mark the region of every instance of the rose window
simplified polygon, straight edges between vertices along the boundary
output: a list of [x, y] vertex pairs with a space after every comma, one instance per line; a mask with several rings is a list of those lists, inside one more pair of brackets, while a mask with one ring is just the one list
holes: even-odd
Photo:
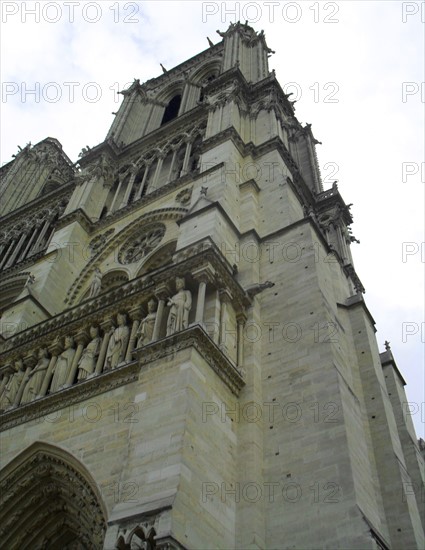
[[121, 264], [128, 264], [138, 262], [145, 257], [155, 248], [159, 245], [162, 240], [165, 233], [165, 226], [159, 224], [149, 228], [144, 231], [139, 235], [133, 236], [121, 249], [118, 256], [118, 259]]

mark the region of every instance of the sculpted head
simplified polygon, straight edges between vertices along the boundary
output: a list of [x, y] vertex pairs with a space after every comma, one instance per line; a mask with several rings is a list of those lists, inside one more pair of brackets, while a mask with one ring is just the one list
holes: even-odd
[[153, 298], [148, 301], [148, 312], [151, 313], [155, 312], [157, 307], [156, 301]]
[[22, 359], [17, 359], [15, 362], [15, 369], [18, 373], [18, 371], [22, 371], [24, 368], [24, 364]]
[[124, 326], [126, 323], [126, 314], [124, 313], [119, 313], [117, 316], [117, 322], [119, 326]]
[[176, 282], [175, 280], [176, 286], [177, 291], [181, 290], [185, 288], [185, 279], [182, 277], [176, 277]]
[[73, 347], [74, 343], [73, 337], [71, 336], [66, 336], [65, 339], [64, 345], [65, 349], [68, 349]]
[[47, 348], [40, 348], [38, 352], [38, 358], [41, 359], [46, 358], [48, 356], [48, 352]]
[[89, 332], [90, 332], [90, 336], [93, 340], [95, 338], [99, 335], [99, 330], [97, 326], [91, 326]]

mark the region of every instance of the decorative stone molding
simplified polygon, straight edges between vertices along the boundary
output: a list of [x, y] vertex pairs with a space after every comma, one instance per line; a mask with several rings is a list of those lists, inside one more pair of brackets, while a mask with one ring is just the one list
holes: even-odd
[[17, 548], [21, 549], [58, 547], [62, 537], [76, 541], [84, 548], [102, 548], [106, 526], [106, 511], [99, 492], [89, 473], [72, 455], [54, 446], [42, 443], [35, 443], [5, 467], [0, 474], [0, 489], [3, 501], [0, 516], [0, 535], [3, 545], [8, 548]]
[[217, 283], [221, 286], [226, 286], [234, 297], [236, 309], [242, 311], [252, 303], [248, 296], [234, 278], [233, 268], [210, 238], [206, 238], [182, 249], [175, 254], [173, 258], [174, 264], [159, 268], [145, 275], [132, 280], [99, 296], [93, 298], [29, 329], [7, 340], [5, 344], [4, 351], [0, 356], [0, 360], [4, 365], [11, 357], [15, 357], [18, 349], [24, 353], [34, 347], [49, 346], [53, 338], [63, 338], [72, 331], [76, 331], [82, 325], [98, 324], [106, 317], [111, 317], [121, 310], [128, 310], [135, 305], [135, 296], [140, 301], [148, 300], [152, 295], [152, 289], [171, 280], [184, 273], [190, 273], [210, 264], [214, 270]]
[[96, 256], [97, 253], [103, 248], [115, 231], [114, 226], [103, 233], [95, 237], [90, 241], [89, 246], [90, 251], [92, 256]]
[[127, 226], [106, 243], [106, 245], [93, 255], [69, 289], [64, 303], [74, 304], [81, 289], [91, 275], [97, 265], [118, 246], [122, 244], [128, 239], [137, 234], [139, 230], [145, 226], [149, 225], [153, 222], [158, 222], [168, 220], [178, 220], [186, 213], [186, 209], [180, 208], [165, 208], [152, 211], [145, 214], [131, 224]]

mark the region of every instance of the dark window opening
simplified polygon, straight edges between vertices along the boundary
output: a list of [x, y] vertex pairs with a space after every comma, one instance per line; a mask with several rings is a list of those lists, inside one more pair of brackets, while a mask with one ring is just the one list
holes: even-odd
[[172, 120], [178, 116], [178, 114], [181, 102], [181, 95], [175, 95], [169, 102], [166, 108], [165, 109], [163, 117], [161, 122], [161, 126], [166, 123]]

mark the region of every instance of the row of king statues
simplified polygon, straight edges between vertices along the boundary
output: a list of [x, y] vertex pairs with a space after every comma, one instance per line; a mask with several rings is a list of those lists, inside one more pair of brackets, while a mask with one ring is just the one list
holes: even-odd
[[[118, 313], [116, 325], [102, 337], [98, 326], [91, 326], [89, 330], [89, 340], [78, 356], [73, 336], [65, 336], [63, 350], [54, 361], [50, 358], [47, 347], [41, 347], [38, 351], [36, 365], [30, 372], [26, 371], [23, 360], [18, 358], [15, 362], [13, 375], [3, 374], [3, 377], [8, 377], [7, 382], [2, 384], [3, 389], [0, 396], [0, 412], [24, 404], [29, 403], [45, 395], [54, 393], [77, 382], [81, 382], [103, 372], [109, 371], [126, 362], [126, 356], [128, 352], [131, 333], [126, 313]], [[167, 304], [169, 308], [166, 330], [166, 336], [170, 336], [188, 327], [189, 315], [192, 305], [192, 293], [185, 288], [185, 278], [176, 277], [176, 293], [168, 299]], [[139, 348], [147, 345], [153, 341], [155, 325], [157, 320], [157, 302], [152, 297], [147, 304], [147, 315], [142, 319], [135, 335], [135, 341], [131, 348]], [[102, 349], [102, 344], [107, 341], [106, 351]]]

